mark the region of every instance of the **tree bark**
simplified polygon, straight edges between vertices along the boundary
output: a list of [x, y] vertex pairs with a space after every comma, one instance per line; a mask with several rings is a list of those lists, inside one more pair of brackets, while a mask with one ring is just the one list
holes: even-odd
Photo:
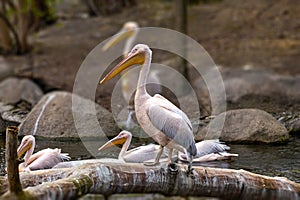
[[28, 36], [30, 26], [31, 16], [32, 2], [28, 0], [18, 0], [17, 7], [17, 17], [18, 21], [17, 26], [18, 37], [20, 44], [20, 48], [17, 53], [20, 54], [26, 53], [28, 50], [29, 52]]
[[[194, 174], [189, 176], [186, 173], [186, 166], [182, 165], [178, 165], [178, 172], [171, 172], [165, 164], [161, 166], [151, 167], [147, 167], [142, 164], [135, 164], [106, 162], [101, 162], [93, 164], [87, 164], [77, 167], [62, 169], [43, 170], [39, 171], [21, 174], [21, 180], [24, 187], [36, 185], [35, 187], [29, 187], [24, 190], [27, 196], [35, 199], [56, 198], [76, 198], [88, 193], [94, 193], [108, 195], [116, 193], [159, 193], [167, 195], [192, 196], [207, 196], [224, 198], [239, 199], [247, 198], [256, 199], [298, 199], [300, 192], [300, 184], [296, 183], [285, 178], [274, 178], [256, 174], [243, 170], [223, 169], [203, 167], [194, 167]], [[7, 194], [3, 197], [10, 198]]]
[[8, 27], [2, 18], [0, 16], [0, 48], [4, 49], [3, 50], [3, 53], [7, 53], [12, 51], [13, 47], [12, 37], [11, 39], [9, 32], [10, 31]]

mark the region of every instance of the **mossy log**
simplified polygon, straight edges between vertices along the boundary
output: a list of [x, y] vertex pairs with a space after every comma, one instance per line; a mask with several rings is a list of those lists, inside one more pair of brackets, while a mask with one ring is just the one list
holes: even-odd
[[[194, 174], [187, 176], [185, 165], [178, 165], [178, 170], [172, 171], [166, 165], [151, 167], [144, 166], [143, 164], [135, 164], [108, 162], [100, 162], [93, 164], [86, 164], [77, 167], [60, 169], [44, 170], [27, 173], [21, 173], [21, 181], [24, 188], [26, 196], [36, 199], [61, 199], [76, 198], [88, 193], [103, 194], [107, 196], [116, 193], [160, 193], [165, 195], [184, 196], [206, 196], [235, 199], [249, 198], [254, 199], [298, 199], [300, 192], [300, 184], [294, 182], [282, 177], [270, 177], [256, 174], [243, 170], [224, 169], [204, 167], [194, 167]], [[1, 197], [11, 198], [8, 193]]]

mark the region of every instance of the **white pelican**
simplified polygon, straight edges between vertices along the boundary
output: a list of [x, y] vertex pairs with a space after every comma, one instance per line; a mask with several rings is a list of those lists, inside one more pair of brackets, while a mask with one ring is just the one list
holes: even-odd
[[[135, 163], [140, 163], [151, 160], [154, 160], [157, 154], [159, 149], [159, 145], [151, 144], [137, 147], [128, 151], [132, 139], [132, 135], [130, 132], [123, 130], [115, 137], [100, 147], [98, 150], [103, 150], [118, 144], [123, 144], [122, 148], [119, 154], [118, 159], [124, 162]], [[194, 158], [193, 163], [198, 162], [205, 162], [210, 161], [232, 159], [230, 158], [234, 156], [239, 156], [236, 154], [232, 154], [227, 152], [230, 148], [226, 144], [222, 143], [217, 139], [215, 140], [206, 140], [196, 143], [197, 154]], [[186, 161], [186, 157], [185, 154], [179, 153], [179, 161]], [[164, 150], [162, 156], [163, 158], [167, 158], [168, 152]]]
[[135, 110], [137, 119], [140, 125], [146, 133], [154, 139], [160, 146], [159, 151], [153, 165], [158, 164], [164, 147], [169, 148], [169, 160], [172, 164], [172, 155], [173, 149], [175, 149], [186, 154], [189, 163], [188, 170], [189, 174], [191, 171], [193, 156], [196, 156], [197, 152], [192, 129], [191, 123], [186, 114], [161, 95], [157, 94], [152, 97], [147, 93], [146, 88], [147, 79], [150, 69], [152, 56], [152, 52], [148, 46], [143, 44], [137, 44], [131, 51], [125, 59], [124, 59], [103, 78], [99, 83], [102, 84], [109, 80], [128, 67], [138, 64], [142, 65], [139, 76], [135, 98]]
[[[232, 158], [230, 157], [236, 157], [239, 155], [237, 154], [228, 153], [227, 151], [231, 148], [225, 144], [224, 143], [219, 141], [219, 139], [213, 139], [211, 140], [207, 140], [201, 141], [196, 143], [197, 153], [193, 160], [194, 163], [206, 162], [210, 161], [221, 160], [227, 160]], [[183, 154], [179, 152], [179, 160], [182, 161], [187, 161], [186, 158], [185, 154]]]
[[[110, 40], [103, 46], [102, 50], [105, 51], [112, 47], [123, 40], [126, 39], [125, 45], [123, 51], [123, 57], [126, 57], [129, 52], [132, 48], [134, 44], [135, 39], [139, 31], [139, 27], [137, 23], [132, 21], [130, 21], [125, 23], [120, 31]], [[129, 109], [133, 109], [133, 103], [131, 100], [131, 98], [134, 93], [133, 92], [137, 89], [138, 73], [131, 72], [127, 74], [128, 70], [124, 70], [122, 73], [121, 82], [122, 92], [123, 96], [127, 103], [129, 103]], [[158, 76], [158, 72], [156, 71], [151, 71], [148, 78], [148, 82], [150, 83], [154, 83], [156, 85], [150, 85], [152, 86], [147, 88], [150, 90], [150, 94], [153, 93], [153, 94], [160, 93], [161, 91], [160, 80]]]
[[[123, 130], [115, 137], [103, 145], [98, 149], [100, 151], [119, 144], [123, 144], [122, 148], [119, 154], [118, 159], [124, 162], [135, 163], [143, 163], [143, 162], [155, 159], [157, 154], [158, 154], [160, 148], [159, 145], [151, 144], [137, 147], [128, 151], [132, 138], [132, 134], [130, 132]], [[165, 150], [160, 158], [167, 158], [168, 154]]]
[[17, 153], [19, 158], [23, 156], [25, 154], [24, 158], [24, 162], [19, 165], [19, 171], [29, 171], [34, 170], [47, 169], [51, 168], [57, 164], [58, 163], [67, 160], [71, 159], [70, 158], [67, 153], [61, 153], [61, 149], [51, 149], [49, 148], [41, 150], [34, 154], [33, 153], [35, 146], [35, 140], [34, 136], [30, 135], [25, 135], [27, 136], [24, 136], [19, 147], [18, 146]]

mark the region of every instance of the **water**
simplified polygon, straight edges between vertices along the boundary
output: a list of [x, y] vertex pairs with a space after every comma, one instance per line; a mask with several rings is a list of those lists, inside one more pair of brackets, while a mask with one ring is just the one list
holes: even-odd
[[[238, 153], [239, 157], [235, 158], [230, 162], [220, 161], [200, 164], [205, 166], [220, 167], [224, 168], [241, 169], [260, 174], [271, 176], [282, 176], [294, 181], [300, 183], [300, 137], [293, 136], [289, 143], [281, 145], [266, 145], [262, 144], [258, 145], [229, 145], [232, 153]], [[48, 147], [51, 148], [61, 148], [63, 152], [68, 152], [72, 158], [72, 160], [77, 160], [93, 158], [80, 141], [75, 141], [63, 142], [55, 141], [37, 140], [37, 150], [43, 149]], [[0, 138], [0, 175], [4, 175], [3, 170], [5, 167], [5, 139], [2, 135]], [[112, 157], [116, 158], [118, 153], [119, 148], [112, 148], [112, 150], [99, 153], [97, 157]], [[97, 149], [106, 141], [94, 141], [88, 144], [94, 148]], [[133, 143], [138, 144], [135, 140]]]

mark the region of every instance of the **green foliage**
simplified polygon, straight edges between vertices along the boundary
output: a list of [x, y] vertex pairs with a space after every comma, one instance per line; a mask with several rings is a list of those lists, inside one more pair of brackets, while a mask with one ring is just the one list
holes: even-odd
[[7, 47], [5, 52], [3, 48], [0, 50], [3, 53], [14, 53], [20, 54], [28, 52], [30, 50], [30, 46], [27, 41], [28, 34], [46, 25], [54, 23], [57, 19], [55, 13], [55, 5], [61, 0], [14, 0], [16, 1], [8, 0], [0, 0], [0, 15], [1, 19], [5, 22], [6, 26], [2, 25], [1, 29], [7, 29], [4, 31], [0, 32], [0, 49], [1, 47], [1, 35], [4, 39], [4, 32], [10, 32], [10, 38], [13, 42], [11, 48], [7, 49]]

